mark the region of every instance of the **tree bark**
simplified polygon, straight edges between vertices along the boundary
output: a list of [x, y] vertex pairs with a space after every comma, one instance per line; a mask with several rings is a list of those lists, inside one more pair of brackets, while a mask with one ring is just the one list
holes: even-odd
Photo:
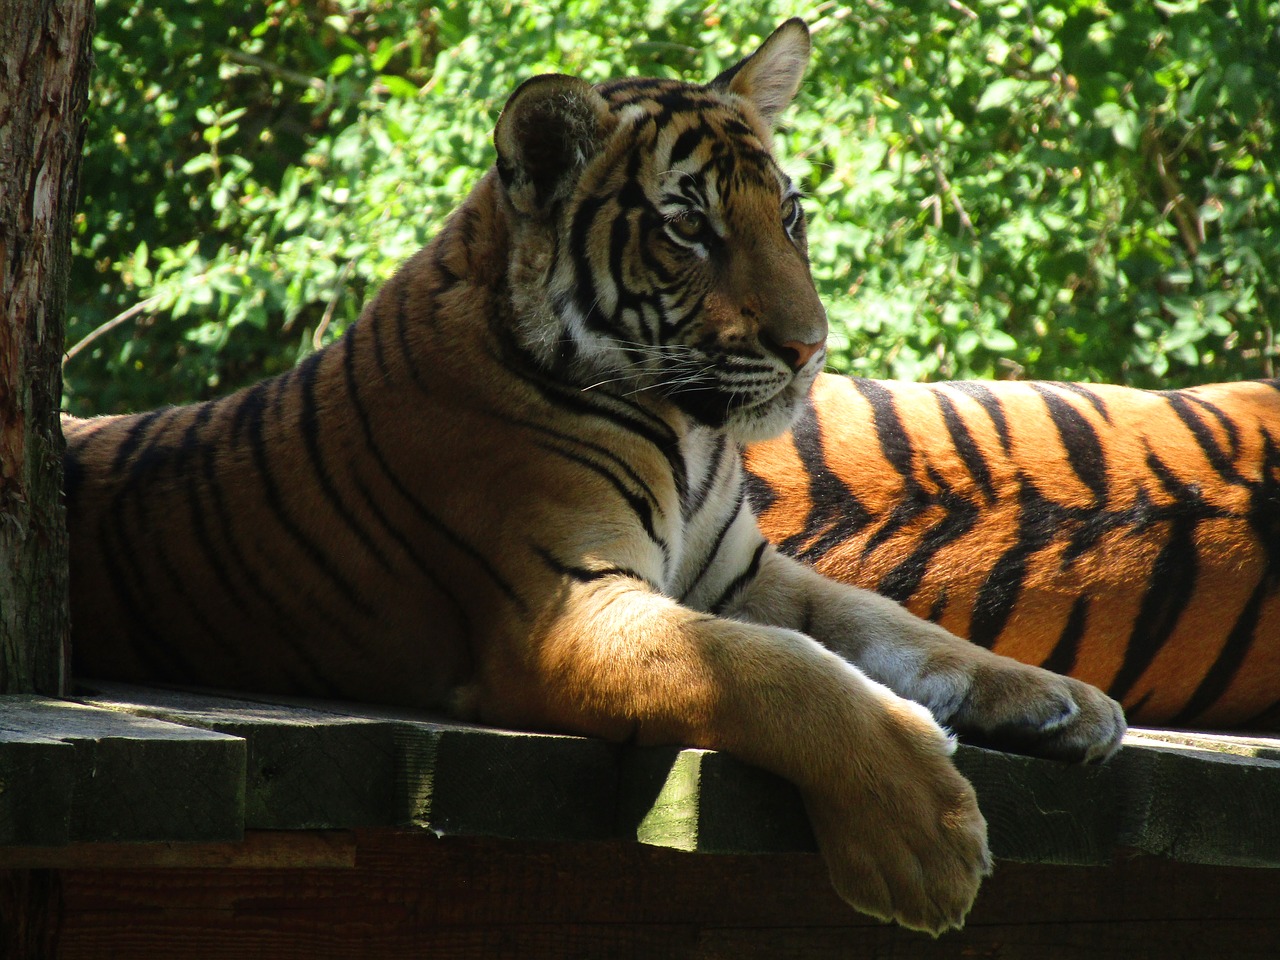
[[58, 694], [64, 685], [68, 628], [66, 527], [61, 500], [63, 443], [58, 419], [66, 292], [70, 262], [70, 240], [83, 146], [94, 12], [93, 0], [0, 0], [0, 219], [0, 501], [0, 693], [31, 692]]

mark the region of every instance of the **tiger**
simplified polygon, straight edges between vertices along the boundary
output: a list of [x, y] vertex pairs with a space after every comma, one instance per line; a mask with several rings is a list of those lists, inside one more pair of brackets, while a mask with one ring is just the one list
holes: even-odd
[[1160, 391], [1075, 383], [998, 381], [915, 384], [821, 375], [790, 433], [747, 448], [748, 492], [765, 535], [785, 553], [809, 563], [831, 578], [873, 589], [985, 648], [1095, 684], [1123, 703], [1131, 723], [1215, 729], [1277, 729], [1280, 717], [1280, 380], [1248, 381]]
[[513, 90], [494, 126], [495, 161], [430, 242], [385, 283], [342, 337], [288, 371], [222, 398], [143, 413], [65, 423], [75, 675], [404, 704], [495, 726], [581, 734], [620, 743], [677, 744], [724, 751], [796, 784], [835, 888], [855, 909], [935, 934], [962, 924], [992, 861], [974, 791], [952, 762], [956, 735], [971, 734], [1015, 750], [1070, 761], [1100, 761], [1116, 751], [1126, 728], [1119, 704], [1087, 684], [983, 650], [874, 593], [834, 582], [770, 546], [747, 499], [741, 448], [787, 429], [825, 361], [827, 315], [810, 275], [804, 211], [770, 144], [779, 116], [798, 91], [812, 46], [805, 22], [791, 19], [707, 85], [633, 76], [595, 85], [568, 75], [536, 75]]

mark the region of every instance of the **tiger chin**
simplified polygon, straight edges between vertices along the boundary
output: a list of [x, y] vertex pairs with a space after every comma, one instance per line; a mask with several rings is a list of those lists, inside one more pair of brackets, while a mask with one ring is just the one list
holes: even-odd
[[872, 594], [827, 580], [766, 544], [745, 497], [741, 445], [786, 430], [823, 362], [826, 318], [809, 273], [799, 193], [770, 153], [771, 128], [798, 88], [811, 48], [806, 25], [791, 19], [745, 59], [705, 86], [632, 78], [593, 86], [569, 76], [537, 76], [514, 91], [495, 127], [497, 161], [427, 247], [401, 267], [341, 339], [284, 374], [218, 400], [135, 415], [64, 422], [77, 675], [346, 698], [437, 708], [465, 702], [471, 718], [494, 724], [725, 750], [798, 785], [837, 890], [858, 910], [934, 934], [961, 925], [992, 862], [973, 790], [952, 765], [953, 730], [1040, 755], [1087, 762], [1111, 755], [1125, 730], [1120, 707], [1090, 686], [990, 654]]

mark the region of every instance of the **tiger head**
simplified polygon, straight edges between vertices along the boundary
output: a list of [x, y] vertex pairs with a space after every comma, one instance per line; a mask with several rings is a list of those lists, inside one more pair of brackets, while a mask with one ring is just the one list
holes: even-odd
[[496, 126], [497, 171], [511, 210], [511, 287], [518, 340], [537, 362], [586, 389], [603, 387], [626, 395], [656, 390], [694, 419], [749, 443], [784, 431], [823, 364], [827, 320], [809, 272], [805, 221], [796, 190], [770, 153], [771, 127], [798, 89], [810, 52], [809, 31], [801, 20], [786, 22], [752, 54], [704, 86], [659, 79], [624, 79], [595, 86], [561, 74], [536, 77], [522, 84], [509, 99]]

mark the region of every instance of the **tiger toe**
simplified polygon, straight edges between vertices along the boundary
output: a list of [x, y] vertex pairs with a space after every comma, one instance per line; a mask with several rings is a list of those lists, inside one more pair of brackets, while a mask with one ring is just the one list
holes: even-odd
[[980, 672], [975, 678], [968, 697], [951, 722], [968, 742], [1001, 750], [1071, 762], [1099, 762], [1111, 756], [1119, 747], [1127, 726], [1121, 705], [1091, 685], [1036, 668], [1013, 665], [1006, 669]]

